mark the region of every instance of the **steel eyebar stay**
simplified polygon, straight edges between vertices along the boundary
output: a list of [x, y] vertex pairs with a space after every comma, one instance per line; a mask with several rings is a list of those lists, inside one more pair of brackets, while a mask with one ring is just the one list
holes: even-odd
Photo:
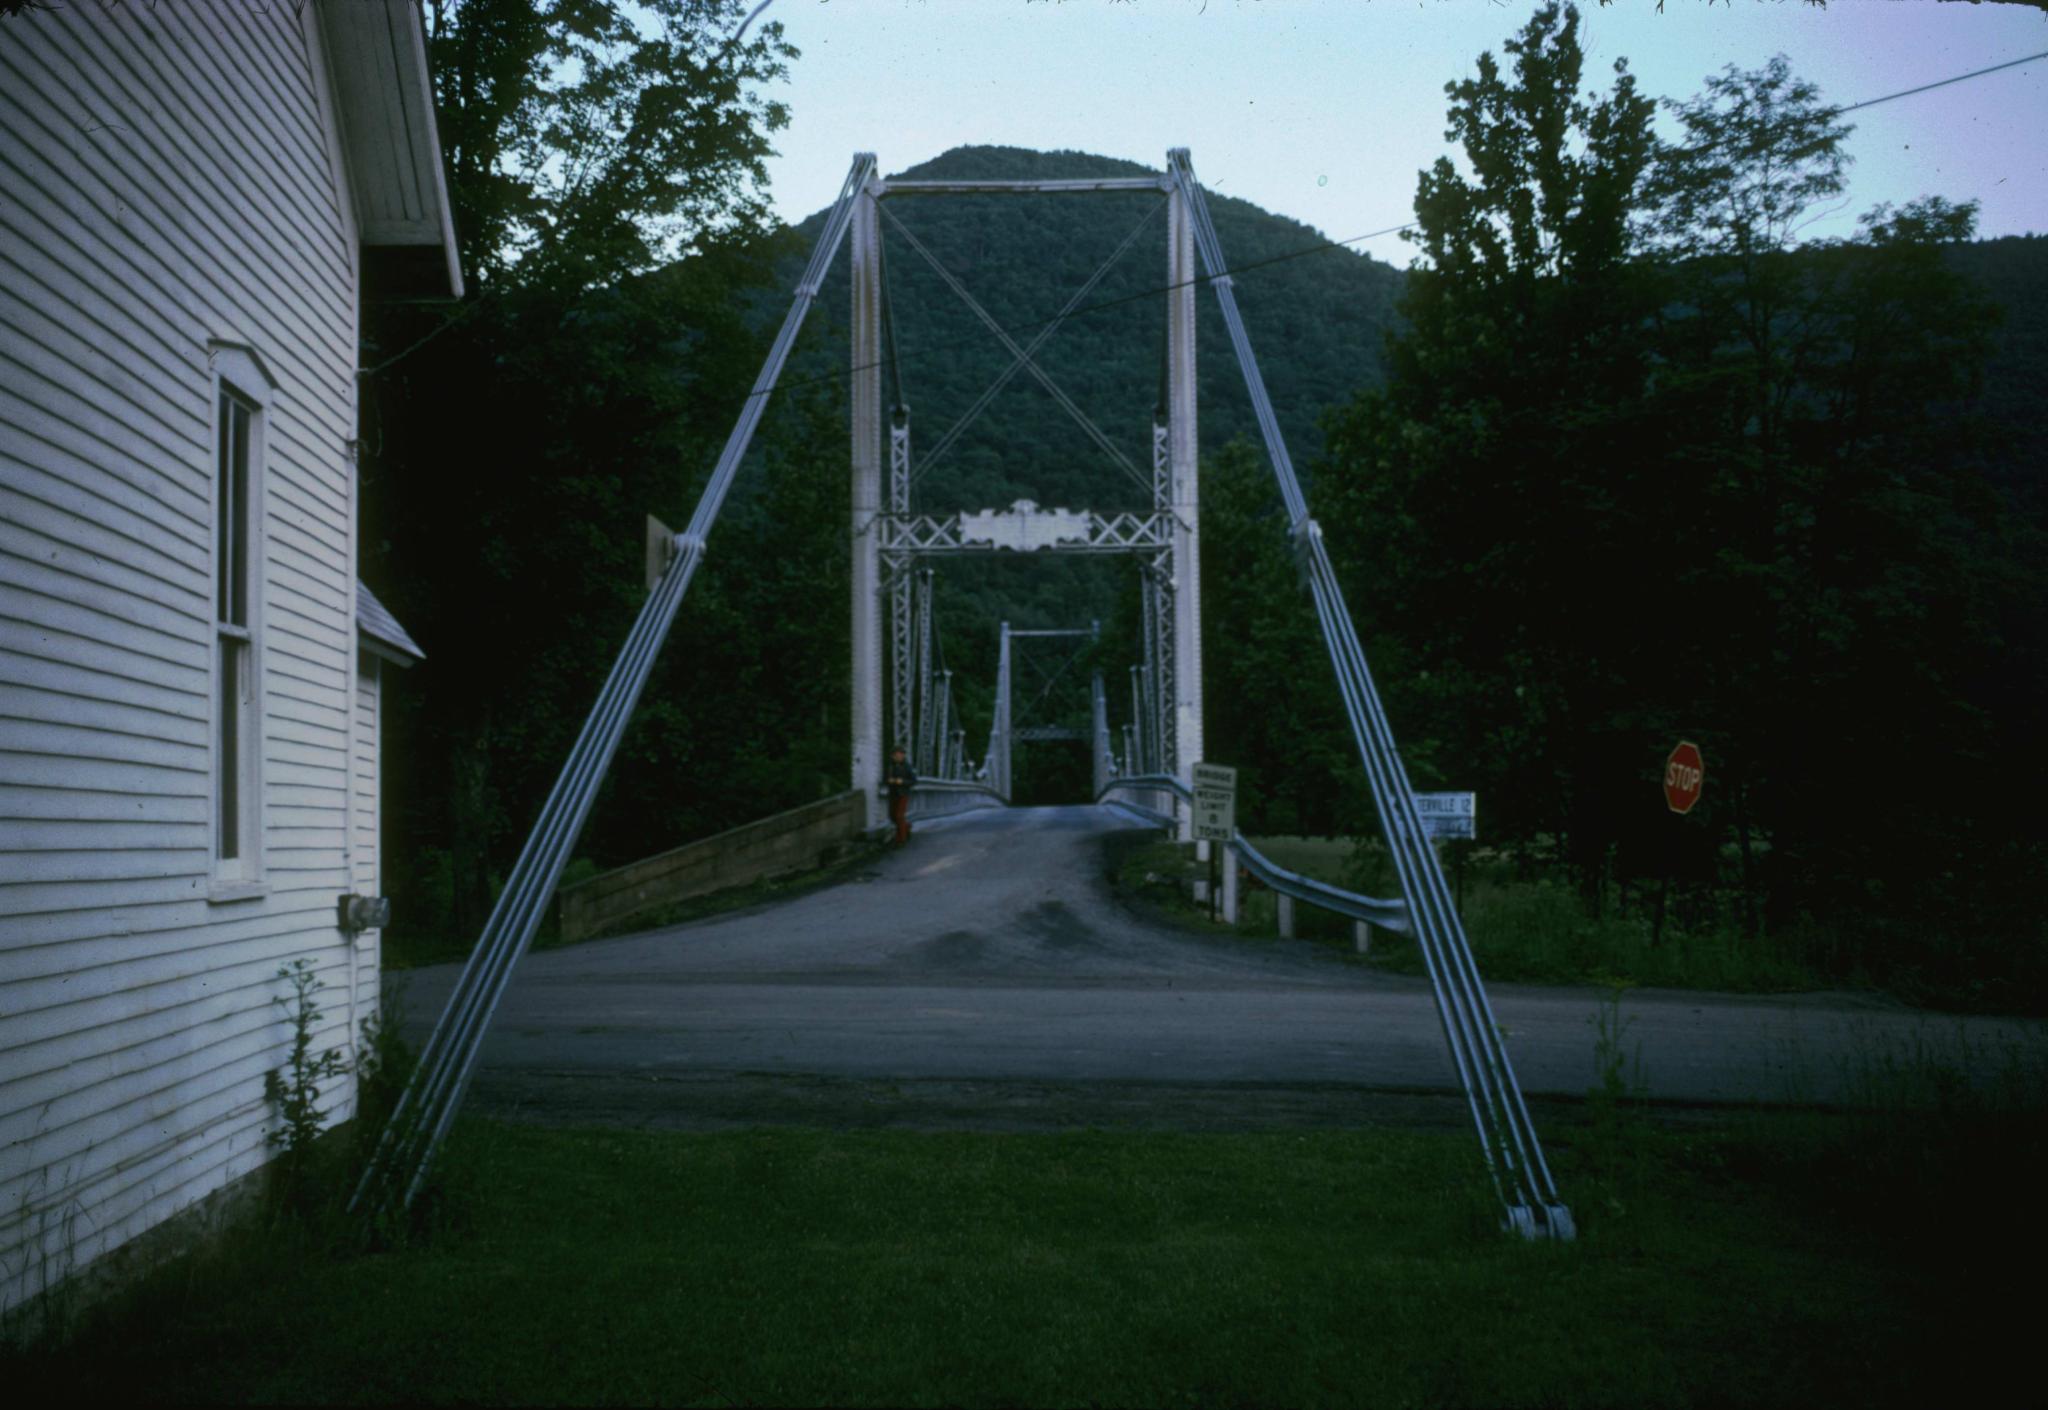
[[875, 173], [872, 153], [856, 156], [777, 336], [685, 531], [675, 537], [677, 553], [640, 612], [472, 952], [348, 1206], [410, 1206], [466, 1092], [486, 1031], [514, 967], [529, 945], [684, 596], [706, 549], [706, 536], [720, 511], [821, 281], [851, 223], [855, 200]]
[[1416, 812], [1411, 788], [1339, 586], [1303, 494], [1240, 314], [1214, 225], [1186, 148], [1169, 152], [1169, 178], [1185, 206], [1208, 281], [1216, 293], [1294, 533], [1329, 654], [1408, 905], [1410, 924], [1428, 968], [1441, 1024], [1470, 1109], [1488, 1167], [1511, 1227], [1526, 1236], [1573, 1237], [1572, 1217], [1558, 1196], [1442, 872]]
[[1451, 1004], [1439, 1006], [1453, 1054], [1476, 1080], [1475, 1101], [1486, 1104], [1482, 1138], [1489, 1138], [1509, 1170], [1531, 1169], [1535, 1195], [1547, 1205], [1556, 1197], [1509, 1063], [1451, 897], [1412, 802], [1412, 793], [1377, 698], [1312, 519], [1299, 537], [1308, 544], [1309, 574], [1327, 630], [1346, 656], [1345, 693], [1362, 752], [1372, 752], [1370, 772], [1388, 788], [1397, 809], [1387, 820], [1389, 840], [1406, 894], [1420, 902], [1417, 934], [1424, 942], [1425, 962], [1431, 966], [1433, 987], [1450, 996]]
[[574, 778], [559, 807], [535, 829], [546, 837], [522, 876], [517, 866], [507, 892], [518, 882], [519, 894], [493, 947], [499, 961], [480, 983], [465, 1023], [453, 1033], [445, 1064], [441, 1099], [403, 1196], [407, 1207], [415, 1197], [465, 1095], [488, 1027], [518, 961], [528, 948], [580, 832], [659, 650], [703, 553], [703, 540], [697, 539], [674, 561], [638, 621], [621, 660], [628, 664], [610, 698], [592, 711], [564, 774]]
[[[1404, 880], [1404, 893], [1421, 901], [1427, 922], [1416, 933], [1430, 935], [1424, 959], [1442, 967], [1443, 979], [1455, 998], [1461, 1031], [1495, 1126], [1505, 1121], [1507, 1141], [1494, 1134], [1509, 1162], [1530, 1170], [1535, 1193], [1546, 1207], [1558, 1204], [1555, 1189], [1474, 960], [1462, 932], [1455, 905], [1413, 803], [1412, 792], [1354, 632], [1314, 520], [1306, 520], [1297, 538], [1307, 543], [1311, 581], [1316, 590], [1319, 615], [1329, 618], [1334, 640], [1344, 647], [1353, 675], [1346, 685], [1347, 704], [1355, 700], [1363, 707], [1353, 714], [1354, 731], [1368, 730], [1380, 777], [1388, 780], [1400, 811], [1389, 825], [1390, 843], [1397, 832], [1401, 841], [1392, 850]], [[1358, 737], [1362, 752], [1368, 747], [1365, 732]]]
[[[1504, 1145], [1496, 1118], [1499, 1107], [1475, 1047], [1477, 1040], [1469, 1008], [1447, 982], [1447, 965], [1439, 947], [1434, 918], [1425, 910], [1417, 919], [1414, 931], [1432, 988], [1442, 1030], [1498, 1194], [1514, 1219], [1513, 1211], [1524, 1206], [1502, 1181]], [[1340, 666], [1339, 683], [1376, 799], [1392, 793], [1383, 758], [1359, 727], [1364, 713], [1355, 679]], [[1416, 860], [1406, 844], [1405, 827], [1391, 812], [1382, 813], [1404, 896], [1417, 896]], [[1329, 616], [1321, 583], [1314, 584], [1319, 619], [1329, 631]]]
[[[659, 585], [615, 662], [592, 713], [525, 844], [510, 881], [502, 891], [423, 1052], [421, 1060], [381, 1138], [377, 1154], [349, 1206], [363, 1197], [382, 1161], [412, 1162], [440, 1124], [440, 1112], [462, 1076], [461, 1053], [475, 1046], [509, 960], [506, 955], [529, 911], [533, 886], [554, 851], [570, 798], [587, 776], [593, 725], [608, 726], [615, 719], [625, 680], [637, 670], [651, 616], [658, 611]], [[681, 562], [671, 564], [671, 576]]]

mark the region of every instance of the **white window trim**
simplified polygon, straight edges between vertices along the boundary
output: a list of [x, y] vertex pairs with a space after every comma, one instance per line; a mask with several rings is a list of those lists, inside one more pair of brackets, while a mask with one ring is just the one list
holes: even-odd
[[[269, 413], [276, 385], [254, 350], [242, 344], [215, 340], [209, 344], [210, 388], [208, 459], [209, 507], [207, 640], [209, 663], [209, 902], [228, 902], [266, 896], [264, 778], [266, 700], [266, 573], [267, 451]], [[237, 783], [240, 830], [236, 859], [218, 857], [218, 826], [222, 814], [219, 704], [222, 689], [223, 651], [217, 600], [220, 508], [220, 417], [223, 394], [231, 394], [251, 408], [248, 452], [246, 621], [248, 690], [240, 720]]]

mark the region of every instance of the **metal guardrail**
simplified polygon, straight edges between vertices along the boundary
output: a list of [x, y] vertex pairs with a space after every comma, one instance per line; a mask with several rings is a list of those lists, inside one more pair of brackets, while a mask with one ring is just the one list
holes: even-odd
[[[1371, 897], [1295, 873], [1271, 861], [1250, 844], [1241, 832], [1234, 833], [1229, 845], [1256, 879], [1273, 891], [1392, 932], [1413, 934], [1408, 909], [1404, 901]], [[1097, 794], [1098, 803], [1118, 790], [1167, 791], [1192, 804], [1192, 794], [1180, 780], [1169, 775], [1144, 775], [1112, 780]], [[1164, 826], [1171, 826], [1173, 820], [1141, 805], [1121, 801], [1116, 804], [1152, 818]]]
[[910, 815], [914, 818], [942, 817], [977, 808], [1006, 808], [1009, 803], [989, 785], [977, 781], [932, 779], [919, 781], [912, 789]]
[[1271, 890], [1392, 932], [1413, 934], [1408, 909], [1404, 901], [1370, 897], [1288, 871], [1263, 856], [1239, 833], [1233, 836], [1231, 847], [1244, 861], [1249, 872]]

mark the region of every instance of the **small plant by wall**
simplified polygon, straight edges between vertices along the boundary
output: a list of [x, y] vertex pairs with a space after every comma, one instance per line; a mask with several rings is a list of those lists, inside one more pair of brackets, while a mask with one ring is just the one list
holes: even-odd
[[315, 1056], [312, 1041], [323, 1014], [315, 994], [326, 985], [315, 975], [311, 961], [303, 957], [280, 969], [277, 976], [289, 986], [290, 992], [276, 998], [292, 1026], [292, 1046], [283, 1066], [265, 1074], [265, 1095], [277, 1112], [279, 1123], [267, 1139], [280, 1153], [277, 1168], [278, 1190], [283, 1203], [293, 1208], [308, 1198], [311, 1157], [326, 1115], [320, 1107], [321, 1085], [349, 1070], [342, 1051], [335, 1047]]

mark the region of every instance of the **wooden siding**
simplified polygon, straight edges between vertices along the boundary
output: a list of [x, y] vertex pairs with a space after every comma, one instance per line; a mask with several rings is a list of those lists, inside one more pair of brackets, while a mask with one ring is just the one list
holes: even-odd
[[[353, 892], [367, 896], [381, 896], [379, 836], [380, 818], [381, 714], [382, 662], [367, 650], [357, 652], [351, 807]], [[353, 997], [359, 1019], [374, 1013], [379, 997], [380, 936], [370, 931], [356, 940], [357, 973]]]
[[[326, 983], [319, 1047], [352, 1047], [353, 1024], [376, 1002], [376, 947], [351, 944], [334, 925], [334, 899], [360, 883], [360, 794], [353, 546], [357, 233], [342, 175], [315, 19], [300, 6], [221, 4], [71, 6], [27, 13], [0, 27], [0, 1311], [264, 1162], [271, 1123], [261, 1084], [289, 1042], [278, 969], [306, 956]], [[258, 666], [264, 890], [249, 900], [211, 899], [213, 343], [246, 344], [276, 383], [265, 413]], [[337, 1119], [353, 1102], [345, 1080], [329, 1096]]]

